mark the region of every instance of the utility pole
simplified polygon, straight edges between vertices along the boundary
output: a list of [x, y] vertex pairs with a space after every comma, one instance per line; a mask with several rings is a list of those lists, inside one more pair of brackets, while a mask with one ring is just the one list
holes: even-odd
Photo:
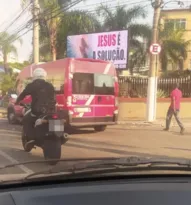
[[[150, 67], [148, 84], [147, 97], [147, 121], [151, 122], [155, 120], [156, 116], [156, 112], [157, 94], [157, 74], [158, 76], [157, 69], [158, 59], [157, 55], [150, 54]], [[160, 15], [161, 9], [162, 0], [155, 0], [155, 1], [152, 5], [154, 9], [153, 25], [152, 38], [152, 44], [155, 43], [157, 43], [158, 39], [158, 28]]]
[[33, 23], [33, 60], [35, 64], [39, 63], [39, 19], [38, 15], [39, 9], [39, 4], [38, 0], [33, 0], [33, 20], [34, 18]]

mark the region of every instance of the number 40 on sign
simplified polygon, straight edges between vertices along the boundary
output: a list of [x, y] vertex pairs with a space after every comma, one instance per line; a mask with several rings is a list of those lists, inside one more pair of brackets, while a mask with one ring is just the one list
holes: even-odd
[[150, 47], [150, 53], [153, 53], [151, 54], [156, 55], [160, 53], [161, 51], [161, 46], [158, 44], [152, 44]]

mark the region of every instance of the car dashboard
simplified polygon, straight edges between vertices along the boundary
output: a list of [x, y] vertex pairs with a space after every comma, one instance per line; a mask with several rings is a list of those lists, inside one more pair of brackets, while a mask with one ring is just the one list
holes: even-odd
[[31, 186], [21, 188], [5, 190], [1, 189], [0, 200], [0, 205], [70, 205], [116, 205], [116, 204], [125, 205], [129, 204], [134, 205], [163, 205], [170, 204], [174, 205], [187, 204], [191, 204], [191, 182], [190, 178], [172, 178], [162, 178], [158, 179], [154, 178], [149, 178], [145, 179], [134, 179], [106, 180], [94, 181], [75, 183], [76, 182], [71, 183], [55, 184], [43, 186]]

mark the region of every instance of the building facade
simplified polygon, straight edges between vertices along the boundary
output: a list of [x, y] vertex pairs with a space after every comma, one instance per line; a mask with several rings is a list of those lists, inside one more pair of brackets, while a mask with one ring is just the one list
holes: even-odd
[[[187, 8], [189, 9], [181, 9], [163, 10], [161, 11], [161, 15], [160, 24], [166, 25], [165, 24], [170, 22], [174, 27], [174, 29], [185, 29], [184, 38], [186, 41], [191, 40], [191, 8]], [[181, 62], [182, 63], [176, 66], [178, 67], [174, 68], [170, 63], [168, 66], [168, 70], [177, 69], [191, 69], [191, 46], [189, 46], [187, 50], [187, 59]]]

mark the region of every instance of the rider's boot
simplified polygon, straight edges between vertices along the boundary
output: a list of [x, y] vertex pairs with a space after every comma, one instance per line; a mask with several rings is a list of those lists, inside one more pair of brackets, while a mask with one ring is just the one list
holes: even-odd
[[35, 144], [35, 140], [31, 140], [29, 141], [25, 144], [25, 148], [31, 150], [33, 147], [34, 149]]

